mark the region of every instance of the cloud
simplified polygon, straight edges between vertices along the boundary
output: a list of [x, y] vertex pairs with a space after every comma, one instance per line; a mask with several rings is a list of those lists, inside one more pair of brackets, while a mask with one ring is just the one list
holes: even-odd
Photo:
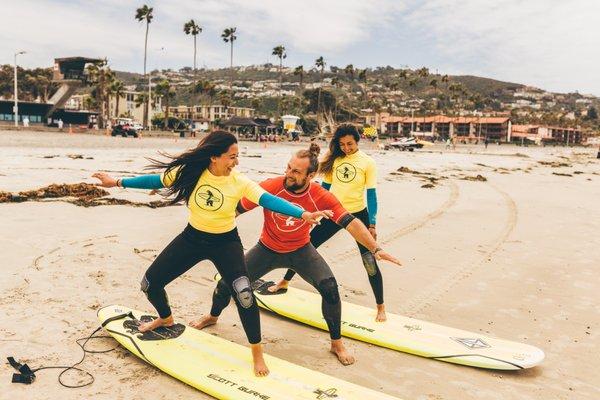
[[[183, 23], [193, 17], [204, 29], [198, 37], [198, 64], [216, 67], [229, 65], [229, 47], [220, 38], [221, 31], [228, 26], [237, 26], [238, 36], [234, 52], [235, 64], [242, 65], [275, 62], [270, 50], [280, 43], [288, 49], [287, 65], [310, 65], [322, 54], [329, 65], [353, 63], [360, 66], [393, 65], [425, 66], [447, 73], [473, 74], [533, 85], [552, 90], [592, 92], [600, 95], [600, 79], [596, 71], [600, 61], [600, 31], [597, 20], [600, 13], [600, 2], [593, 0], [560, 1], [556, 0], [497, 0], [493, 2], [474, 0], [308, 0], [301, 2], [285, 0], [250, 1], [246, 0], [158, 0], [146, 2], [154, 8], [155, 19], [150, 26], [148, 68], [178, 68], [192, 64], [192, 38], [183, 33]], [[115, 69], [141, 72], [143, 68], [144, 25], [134, 20], [134, 11], [145, 1], [98, 0], [91, 3], [83, 0], [8, 0], [3, 3], [3, 24], [0, 33], [0, 63], [11, 63], [14, 51], [22, 48], [29, 52], [19, 60], [26, 66], [50, 66], [53, 58], [75, 55], [107, 57]]]
[[600, 54], [596, 49], [600, 48], [600, 30], [597, 25], [600, 12], [600, 2], [592, 0], [563, 1], [555, 0], [497, 0], [493, 2], [485, 2], [474, 0], [430, 0], [426, 4], [413, 6], [402, 18], [410, 30], [423, 37], [422, 41], [434, 46], [440, 66], [456, 71], [495, 77], [501, 79], [537, 85], [549, 89], [564, 91], [590, 90], [600, 94], [600, 79], [596, 71], [600, 60]]

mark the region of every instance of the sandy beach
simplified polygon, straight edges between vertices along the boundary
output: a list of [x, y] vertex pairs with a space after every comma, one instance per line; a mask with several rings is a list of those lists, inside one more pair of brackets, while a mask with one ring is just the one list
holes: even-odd
[[[328, 351], [328, 333], [261, 311], [261, 320], [266, 353], [406, 400], [503, 400], [600, 399], [600, 203], [600, 160], [595, 159], [596, 149], [553, 147], [459, 146], [453, 151], [437, 145], [415, 153], [379, 150], [369, 142], [362, 146], [378, 162], [379, 241], [403, 262], [403, 268], [382, 263], [387, 311], [536, 346], [546, 351], [546, 360], [534, 369], [512, 372], [483, 370], [431, 360], [347, 339], [347, 345], [357, 358], [356, 364], [344, 368]], [[80, 206], [59, 198], [37, 201], [0, 203], [2, 270], [0, 278], [0, 339], [3, 357], [12, 355], [36, 367], [42, 365], [69, 365], [81, 359], [81, 351], [74, 340], [89, 335], [98, 325], [96, 309], [115, 303], [153, 312], [138, 283], [151, 261], [187, 224], [187, 210], [182, 206], [156, 208], [128, 205]], [[55, 133], [0, 131], [0, 191], [15, 193], [58, 183], [96, 183], [91, 174], [101, 170], [118, 177], [144, 173], [148, 157], [159, 157], [158, 152], [177, 153], [197, 144], [195, 139], [161, 138], [132, 139]], [[89, 354], [81, 367], [95, 375], [95, 383], [82, 389], [68, 389], [58, 385], [56, 370], [40, 371], [33, 385], [10, 384], [12, 368], [3, 362], [0, 392], [10, 399], [202, 399], [211, 398], [150, 366], [121, 348], [105, 354]], [[319, 249], [336, 273], [344, 301], [375, 307], [361, 259], [350, 236], [342, 232]], [[204, 261], [167, 287], [176, 320], [186, 322], [209, 311], [215, 267]], [[282, 173], [290, 153], [302, 145], [241, 143], [240, 170], [256, 181]], [[229, 306], [209, 332], [240, 344], [247, 344], [235, 307]], [[262, 224], [262, 212], [256, 211], [241, 216], [237, 222], [245, 249], [256, 244]], [[144, 204], [161, 199], [143, 190], [108, 189], [110, 197]], [[106, 349], [116, 344], [111, 338], [92, 342], [92, 349]], [[314, 290], [298, 277], [291, 285]], [[284, 269], [267, 276], [278, 280]]]

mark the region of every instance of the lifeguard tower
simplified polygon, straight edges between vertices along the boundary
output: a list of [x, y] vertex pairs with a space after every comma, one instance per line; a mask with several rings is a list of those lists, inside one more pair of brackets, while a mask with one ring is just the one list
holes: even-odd
[[53, 82], [60, 83], [61, 85], [54, 95], [48, 100], [52, 105], [46, 115], [50, 117], [57, 109], [62, 108], [75, 91], [78, 88], [89, 83], [86, 67], [90, 64], [101, 65], [107, 61], [103, 59], [80, 57], [70, 57], [66, 58], [56, 58], [54, 63], [53, 74]]

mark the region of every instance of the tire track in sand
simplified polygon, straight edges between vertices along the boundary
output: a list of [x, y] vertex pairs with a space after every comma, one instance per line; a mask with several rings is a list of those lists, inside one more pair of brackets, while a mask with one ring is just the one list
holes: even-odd
[[[441, 216], [449, 209], [456, 204], [460, 193], [457, 183], [448, 180], [450, 192], [445, 202], [437, 209], [427, 214], [419, 220], [392, 232], [383, 238], [378, 240], [378, 243], [384, 245], [389, 243], [401, 237], [411, 233], [422, 227], [431, 221]], [[358, 255], [356, 246], [354, 243], [353, 246], [332, 257], [336, 261], [340, 261]]]
[[515, 203], [508, 193], [505, 192], [493, 184], [489, 184], [494, 190], [502, 196], [507, 210], [507, 217], [503, 229], [489, 247], [488, 251], [476, 261], [453, 270], [439, 279], [427, 288], [420, 294], [415, 296], [398, 310], [401, 315], [413, 316], [441, 300], [444, 295], [460, 282], [471, 277], [483, 264], [490, 260], [493, 255], [498, 252], [507, 240], [517, 224], [518, 218], [518, 211]]

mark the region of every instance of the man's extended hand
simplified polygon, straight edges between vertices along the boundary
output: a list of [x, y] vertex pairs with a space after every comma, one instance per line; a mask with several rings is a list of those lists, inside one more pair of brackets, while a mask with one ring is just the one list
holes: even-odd
[[310, 224], [316, 224], [318, 225], [321, 218], [325, 218], [329, 219], [333, 216], [333, 212], [330, 210], [323, 210], [325, 211], [307, 212], [308, 211], [303, 212], [302, 217], [303, 220]]

